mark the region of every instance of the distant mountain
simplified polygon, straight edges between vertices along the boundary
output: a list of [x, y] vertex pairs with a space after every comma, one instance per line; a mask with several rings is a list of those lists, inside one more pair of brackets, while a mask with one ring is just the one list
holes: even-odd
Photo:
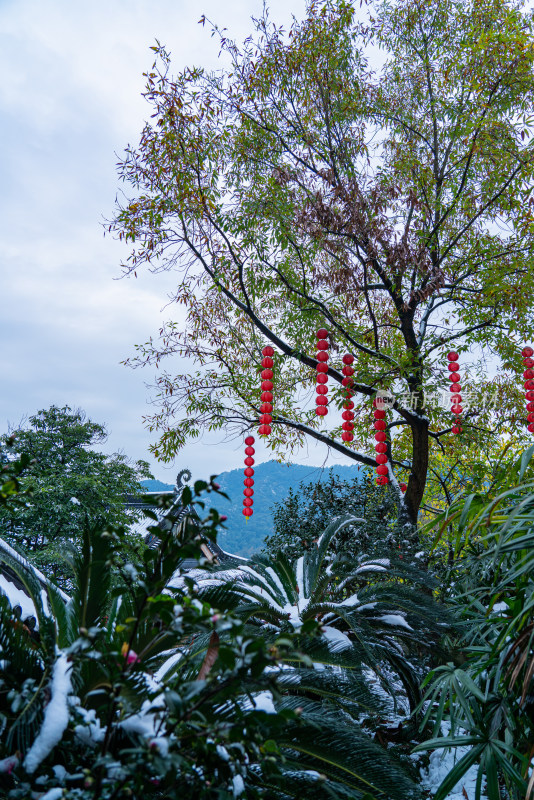
[[175, 488], [172, 484], [167, 484], [155, 479], [147, 479], [141, 481], [142, 486], [149, 492], [162, 492], [172, 490]]
[[[207, 497], [207, 508], [213, 506], [228, 517], [225, 528], [218, 538], [219, 544], [228, 552], [248, 557], [262, 549], [264, 538], [273, 531], [273, 522], [272, 507], [283, 500], [288, 496], [290, 488], [296, 489], [303, 482], [308, 483], [319, 482], [328, 478], [330, 470], [298, 464], [282, 464], [275, 461], [270, 461], [255, 465], [255, 475], [253, 516], [247, 522], [242, 513], [243, 487], [243, 468], [219, 474], [217, 480], [222, 489], [228, 496], [229, 500], [211, 495]], [[360, 469], [356, 466], [335, 466], [331, 469], [335, 475], [344, 480], [357, 480]], [[174, 488], [157, 480], [146, 480], [141, 483], [150, 491], [163, 491]]]

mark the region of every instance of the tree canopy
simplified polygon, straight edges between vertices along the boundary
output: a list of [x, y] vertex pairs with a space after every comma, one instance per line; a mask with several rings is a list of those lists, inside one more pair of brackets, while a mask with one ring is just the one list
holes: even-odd
[[87, 418], [85, 412], [66, 406], [62, 408], [53, 406], [30, 417], [26, 424], [0, 437], [0, 461], [10, 463], [16, 454], [25, 454], [25, 467], [18, 479], [25, 503], [0, 505], [0, 535], [9, 542], [16, 544], [57, 580], [64, 578], [68, 571], [65, 567], [64, 556], [69, 553], [69, 546], [79, 545], [84, 527], [91, 524], [129, 525], [133, 520], [135, 515], [124, 506], [125, 494], [137, 494], [141, 492], [140, 479], [151, 477], [147, 463], [142, 460], [132, 465], [124, 454], [118, 453], [109, 456], [95, 449], [106, 441], [107, 433], [104, 426]]
[[[394, 406], [387, 425], [390, 482], [407, 481], [408, 487], [401, 509], [413, 522], [423, 499], [430, 457], [465, 445], [452, 434], [450, 410], [431, 401], [430, 394], [448, 388], [443, 373], [445, 355], [451, 347], [460, 352], [464, 386], [466, 369], [472, 402], [465, 403], [463, 441], [476, 444], [512, 432], [521, 413], [517, 377], [520, 347], [532, 330], [534, 219], [532, 215], [534, 47], [532, 15], [514, 0], [396, 0], [358, 9], [343, 0], [308, 3], [306, 16], [285, 32], [264, 16], [255, 22], [255, 33], [239, 46], [213, 26], [228, 65], [213, 73], [191, 67], [172, 77], [170, 55], [158, 43], [155, 63], [147, 75], [146, 98], [153, 111], [137, 147], [128, 147], [120, 165], [120, 177], [131, 186], [129, 198], [119, 208], [109, 228], [133, 247], [124, 269], [133, 273], [143, 265], [177, 272], [176, 300], [183, 322], [169, 321], [156, 338], [140, 346], [135, 364], [156, 363], [175, 353], [193, 360], [198, 370], [192, 374], [159, 373], [159, 409], [147, 422], [162, 433], [154, 454], [167, 459], [204, 430], [225, 429], [231, 436], [255, 427], [260, 413], [260, 353], [266, 342], [274, 346], [274, 409], [270, 445], [280, 456], [291, 454], [308, 435], [363, 464], [375, 464], [370, 436], [372, 400], [379, 388], [393, 392]], [[322, 326], [330, 331], [330, 415], [318, 418], [311, 400], [315, 378], [315, 333]], [[355, 429], [353, 446], [341, 441], [342, 354], [354, 354]]]

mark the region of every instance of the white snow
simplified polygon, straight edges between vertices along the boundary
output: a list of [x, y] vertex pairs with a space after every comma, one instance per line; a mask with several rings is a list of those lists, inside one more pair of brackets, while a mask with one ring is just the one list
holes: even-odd
[[384, 622], [389, 625], [403, 627], [409, 630], [414, 630], [407, 622], [404, 617], [399, 614], [387, 614], [379, 617], [377, 619]]
[[41, 796], [41, 800], [60, 800], [63, 795], [63, 789], [58, 787], [51, 789]]
[[[469, 750], [470, 746], [433, 751], [431, 755], [428, 768], [421, 771], [421, 784], [423, 789], [428, 789], [434, 795], [439, 786], [452, 770], [454, 766]], [[478, 765], [474, 764], [461, 779], [447, 796], [446, 800], [469, 800], [474, 800]], [[480, 797], [487, 798], [483, 792]]]
[[253, 695], [253, 698], [256, 710], [264, 711], [270, 714], [277, 714], [273, 701], [272, 693], [269, 691], [263, 691]]
[[29, 774], [33, 773], [42, 761], [46, 758], [61, 739], [69, 720], [68, 701], [68, 696], [71, 691], [71, 671], [72, 665], [68, 662], [66, 654], [60, 652], [57, 656], [53, 669], [51, 685], [51, 698], [45, 708], [43, 723], [37, 736], [26, 756], [23, 766]]
[[322, 630], [324, 637], [330, 641], [334, 645], [332, 649], [334, 653], [336, 652], [350, 648], [352, 644], [349, 638], [346, 634], [331, 626], [325, 626]]
[[80, 501], [75, 497], [74, 496], [70, 498], [70, 502], [74, 505], [81, 505]]
[[233, 778], [233, 791], [234, 797], [238, 797], [245, 791], [245, 787], [243, 779], [241, 775], [235, 775]]
[[22, 612], [21, 616], [23, 620], [29, 616], [36, 616], [36, 612], [33, 603], [28, 596], [20, 589], [19, 589], [2, 574], [0, 572], [0, 593], [5, 594], [7, 597], [12, 608], [17, 605], [21, 606]]

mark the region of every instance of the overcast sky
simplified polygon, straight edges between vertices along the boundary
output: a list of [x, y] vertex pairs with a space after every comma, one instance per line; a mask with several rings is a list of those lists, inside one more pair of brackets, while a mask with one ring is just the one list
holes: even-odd
[[[149, 411], [151, 373], [148, 369], [132, 371], [119, 363], [133, 353], [133, 344], [146, 341], [172, 313], [165, 306], [172, 276], [140, 272], [138, 279], [120, 279], [120, 260], [127, 254], [119, 244], [103, 236], [102, 219], [110, 216], [119, 185], [115, 171], [116, 157], [128, 143], [136, 144], [148, 109], [141, 95], [144, 85], [142, 74], [152, 63], [150, 47], [157, 38], [171, 50], [175, 72], [187, 65], [217, 66], [218, 48], [208, 29], [197, 24], [201, 14], [227, 27], [233, 38], [243, 39], [252, 31], [250, 16], [261, 13], [261, 0], [189, 1], [185, 0], [0, 0], [0, 107], [2, 138], [0, 161], [0, 298], [1, 302], [0, 397], [0, 430], [51, 404], [82, 407], [93, 420], [107, 424], [110, 431], [108, 451], [123, 450], [131, 459], [148, 458], [157, 477], [172, 482], [176, 470], [188, 465], [198, 477], [242, 465], [242, 443], [222, 443], [222, 436], [207, 438], [181, 451], [174, 465], [160, 465], [149, 456], [148, 445], [156, 438], [142, 427], [142, 416]], [[287, 26], [292, 15], [303, 16], [305, 0], [270, 0], [271, 17]], [[322, 447], [302, 452], [299, 462], [322, 463], [327, 454]], [[258, 448], [259, 461], [270, 458]], [[344, 462], [334, 455], [331, 463]]]

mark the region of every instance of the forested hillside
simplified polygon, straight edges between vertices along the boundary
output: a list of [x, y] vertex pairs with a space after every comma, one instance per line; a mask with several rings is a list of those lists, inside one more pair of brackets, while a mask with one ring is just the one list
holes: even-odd
[[[262, 548], [264, 538], [272, 532], [273, 520], [272, 512], [274, 504], [284, 500], [288, 495], [290, 488], [296, 489], [300, 483], [326, 480], [331, 470], [317, 467], [295, 464], [282, 464], [275, 461], [270, 461], [255, 466], [254, 505], [254, 513], [247, 524], [242, 512], [243, 470], [239, 469], [221, 473], [217, 479], [222, 491], [228, 495], [229, 501], [211, 495], [207, 502], [215, 504], [220, 512], [228, 517], [225, 525], [226, 531], [219, 536], [219, 542], [224, 549], [235, 554], [248, 557]], [[336, 466], [331, 469], [335, 475], [345, 480], [357, 479], [360, 472], [359, 466]], [[163, 491], [174, 487], [159, 481], [142, 481], [143, 485], [150, 491]]]

